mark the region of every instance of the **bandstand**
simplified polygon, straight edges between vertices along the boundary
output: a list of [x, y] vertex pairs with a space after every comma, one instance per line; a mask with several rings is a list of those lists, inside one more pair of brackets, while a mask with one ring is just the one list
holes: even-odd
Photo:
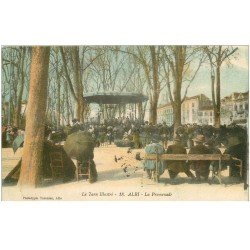
[[128, 104], [131, 105], [132, 109], [130, 114], [134, 113], [134, 119], [139, 118], [137, 119], [141, 120], [142, 110], [142, 103], [148, 100], [148, 97], [140, 93], [128, 92], [117, 92], [111, 91], [113, 92], [99, 92], [95, 93], [93, 92], [84, 94], [84, 98], [86, 103], [95, 103], [100, 105], [103, 109], [103, 110], [100, 115], [102, 119], [106, 119], [112, 117], [114, 117], [117, 111], [118, 111], [119, 117], [124, 116], [124, 115], [126, 111], [126, 107]]

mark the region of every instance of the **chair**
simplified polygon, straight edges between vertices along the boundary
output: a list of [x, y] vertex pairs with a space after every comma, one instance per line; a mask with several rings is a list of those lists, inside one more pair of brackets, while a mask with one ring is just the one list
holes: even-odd
[[76, 180], [79, 181], [80, 177], [85, 177], [83, 176], [87, 177], [86, 180], [89, 179], [90, 179], [90, 161], [87, 161], [87, 166], [86, 171], [84, 174], [82, 171], [82, 162], [81, 164], [78, 160], [77, 162], [76, 167]]
[[60, 178], [64, 178], [64, 169], [63, 156], [61, 151], [54, 151], [49, 153], [50, 157], [50, 164], [52, 175], [53, 182], [54, 181]]

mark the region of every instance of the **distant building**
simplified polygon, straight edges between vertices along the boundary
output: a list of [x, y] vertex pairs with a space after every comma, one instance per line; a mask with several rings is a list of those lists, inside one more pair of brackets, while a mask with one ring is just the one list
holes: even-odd
[[225, 124], [227, 125], [232, 123], [233, 122], [237, 124], [247, 124], [248, 120], [248, 111], [249, 107], [248, 102], [249, 97], [248, 99], [249, 91], [242, 93], [235, 92], [233, 93], [229, 96], [224, 97], [221, 101], [221, 124]]
[[173, 109], [171, 103], [167, 103], [167, 104], [159, 106], [157, 109], [157, 122], [159, 123], [166, 122], [167, 125], [170, 126], [173, 124]]
[[[211, 101], [208, 97], [203, 94], [202, 94], [190, 97], [186, 97], [181, 106], [181, 120], [182, 124], [186, 124], [188, 123], [192, 124], [195, 123], [199, 124], [204, 123], [209, 124], [213, 124], [213, 118], [210, 117], [211, 112], [212, 110], [212, 117], [213, 117], [213, 113]], [[165, 121], [167, 125], [171, 126], [173, 123], [173, 110], [172, 106], [170, 102], [167, 103], [158, 107], [157, 111], [158, 123], [161, 123]]]
[[212, 106], [207, 106], [209, 107], [202, 107], [198, 112], [198, 122], [196, 123], [200, 124], [213, 125], [214, 123], [214, 111]]
[[[192, 123], [214, 125], [214, 112], [211, 100], [203, 94], [194, 96], [190, 97], [186, 97], [181, 107], [181, 120], [182, 124]], [[237, 124], [248, 124], [248, 110], [249, 108], [248, 99], [249, 92], [239, 93], [235, 92], [228, 96], [224, 97], [221, 101], [221, 123], [222, 125], [226, 124], [227, 125], [233, 122]], [[172, 106], [170, 102], [165, 104], [158, 107], [157, 111], [158, 123], [166, 122], [169, 126], [173, 124], [173, 110]]]

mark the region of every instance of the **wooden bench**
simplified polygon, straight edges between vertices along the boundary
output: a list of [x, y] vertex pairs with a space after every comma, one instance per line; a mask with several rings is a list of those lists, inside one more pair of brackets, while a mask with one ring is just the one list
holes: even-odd
[[240, 173], [242, 177], [242, 160], [232, 157], [228, 154], [160, 154], [145, 154], [144, 159], [145, 160], [155, 160], [156, 162], [156, 169], [158, 166], [158, 162], [161, 161], [211, 161], [219, 161], [219, 168], [217, 173], [213, 172], [212, 181], [214, 178], [218, 179], [219, 183], [222, 184], [221, 177], [221, 171], [222, 167], [221, 162], [224, 161], [229, 161], [233, 160], [237, 162], [236, 167], [237, 165], [240, 169]]

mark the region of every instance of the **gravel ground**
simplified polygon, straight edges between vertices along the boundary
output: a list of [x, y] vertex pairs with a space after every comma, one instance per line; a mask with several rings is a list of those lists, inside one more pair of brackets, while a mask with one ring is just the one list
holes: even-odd
[[[172, 201], [199, 200], [244, 201], [248, 201], [248, 191], [243, 191], [243, 184], [238, 182], [237, 179], [228, 178], [228, 170], [223, 172], [223, 185], [215, 183], [211, 185], [204, 183], [197, 184], [193, 183], [184, 174], [180, 174], [174, 181], [170, 181], [167, 171], [161, 176], [159, 184], [146, 178], [146, 175], [142, 168], [140, 161], [135, 160], [135, 154], [139, 152], [143, 153], [143, 150], [134, 150], [130, 153], [127, 153], [128, 148], [119, 148], [113, 145], [105, 147], [95, 148], [95, 161], [98, 173], [98, 182], [91, 184], [83, 179], [78, 182], [74, 181], [67, 183], [59, 183], [53, 184], [48, 181], [45, 186], [40, 188], [27, 190], [21, 190], [16, 186], [2, 186], [2, 200], [161, 200]], [[4, 178], [19, 160], [22, 154], [22, 149], [19, 149], [14, 156], [12, 149], [2, 149], [2, 178]], [[115, 156], [118, 160], [116, 163]]]

